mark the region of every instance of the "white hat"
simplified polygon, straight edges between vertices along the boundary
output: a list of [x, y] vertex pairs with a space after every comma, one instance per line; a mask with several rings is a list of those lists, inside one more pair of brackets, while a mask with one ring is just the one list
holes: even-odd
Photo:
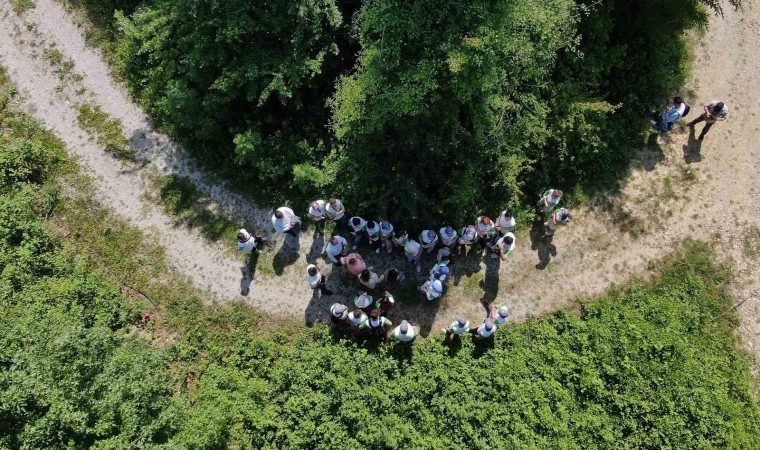
[[507, 318], [509, 314], [508, 313], [506, 306], [502, 306], [498, 308], [497, 312], [499, 316], [503, 318]]
[[402, 320], [399, 327], [401, 332], [401, 333], [406, 334], [408, 331], [409, 325], [407, 321], [406, 320]]
[[441, 282], [440, 281], [436, 279], [431, 284], [431, 289], [435, 292], [439, 294], [441, 294], [443, 290], [443, 286]]
[[420, 245], [417, 241], [410, 240], [405, 246], [404, 250], [410, 254], [416, 254], [420, 249]]

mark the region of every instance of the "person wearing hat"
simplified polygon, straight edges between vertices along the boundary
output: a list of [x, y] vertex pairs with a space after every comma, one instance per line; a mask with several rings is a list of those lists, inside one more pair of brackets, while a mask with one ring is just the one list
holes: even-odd
[[499, 235], [504, 235], [509, 232], [513, 231], [516, 225], [516, 222], [510, 209], [505, 209], [507, 210], [502, 211], [497, 220], [495, 224], [495, 229]]
[[489, 217], [485, 216], [481, 216], [477, 218], [476, 225], [476, 229], [478, 237], [481, 243], [481, 248], [484, 248], [490, 243], [495, 232], [495, 226], [493, 222]]
[[450, 248], [456, 244], [458, 236], [457, 232], [454, 228], [450, 226], [445, 226], [447, 227], [442, 227], [439, 231], [440, 239], [442, 244], [447, 247]]
[[296, 215], [292, 209], [283, 206], [276, 210], [272, 217], [272, 223], [275, 230], [279, 233], [286, 233], [296, 237], [298, 236], [296, 225], [300, 224], [300, 218]]
[[486, 318], [482, 324], [476, 329], [471, 329], [469, 333], [479, 336], [483, 338], [490, 338], [497, 330], [496, 326], [491, 318]]
[[422, 248], [426, 249], [426, 253], [431, 253], [434, 249], [438, 241], [438, 236], [435, 231], [431, 230], [423, 230], [419, 237]]
[[309, 207], [308, 212], [309, 217], [311, 218], [315, 225], [316, 230], [318, 234], [322, 234], [324, 231], [324, 226], [327, 218], [326, 213], [326, 204], [324, 200], [319, 199], [312, 202]]
[[501, 326], [505, 324], [509, 315], [507, 309], [505, 305], [501, 305], [497, 307], [492, 303], [490, 306], [490, 312], [489, 317], [493, 318], [493, 322], [498, 326]]
[[324, 276], [321, 272], [320, 267], [314, 264], [308, 265], [306, 273], [307, 277], [307, 281], [312, 289], [319, 289], [322, 295], [331, 295], [334, 293], [326, 288], [326, 280]]
[[403, 228], [396, 228], [394, 232], [393, 241], [394, 245], [403, 249], [409, 241], [408, 234]]
[[450, 273], [450, 270], [447, 265], [447, 261], [437, 263], [431, 270], [430, 273], [430, 278], [441, 281], [443, 283], [446, 279]]
[[254, 253], [260, 253], [256, 246], [256, 238], [244, 228], [241, 228], [237, 234], [238, 246], [238, 251], [248, 251]]
[[341, 256], [345, 254], [347, 245], [348, 245], [347, 240], [341, 236], [337, 235], [333, 235], [328, 243], [326, 249], [326, 253], [330, 261], [334, 264], [338, 266], [342, 264], [341, 260]]
[[430, 301], [434, 300], [442, 296], [443, 290], [443, 285], [440, 280], [431, 278], [424, 283], [419, 289], [424, 298]]
[[347, 220], [346, 211], [342, 203], [342, 201], [336, 198], [330, 198], [327, 203], [325, 209], [325, 214], [329, 220], [335, 222], [338, 231], [346, 231], [346, 222]]
[[503, 261], [512, 253], [515, 248], [515, 237], [513, 233], [509, 232], [497, 240], [496, 244], [494, 245], [493, 252], [491, 255], [492, 258], [499, 258]]
[[543, 195], [537, 204], [538, 207], [543, 214], [547, 214], [551, 213], [558, 204], [563, 196], [563, 192], [561, 190], [549, 189], [543, 193]]
[[372, 307], [374, 303], [374, 299], [373, 296], [364, 291], [360, 291], [354, 296], [353, 301], [355, 306], [360, 309], [365, 310]]
[[380, 221], [380, 238], [382, 245], [386, 250], [388, 254], [392, 253], [393, 249], [393, 237], [394, 227], [390, 222], [386, 221]]
[[705, 125], [702, 130], [698, 138], [701, 141], [716, 121], [725, 121], [728, 116], [728, 107], [723, 102], [715, 100], [704, 106], [704, 113], [687, 124], [689, 127], [693, 127], [697, 123], [704, 121]]
[[392, 336], [397, 340], [403, 342], [409, 342], [413, 340], [416, 336], [416, 331], [414, 327], [409, 324], [406, 320], [402, 320], [399, 326], [392, 330]]
[[377, 309], [381, 310], [381, 315], [386, 316], [391, 312], [392, 312], [395, 307], [395, 300], [393, 296], [387, 291], [385, 291], [384, 295], [379, 298], [376, 302], [374, 306]]
[[366, 232], [369, 240], [370, 246], [376, 250], [376, 254], [380, 254], [381, 238], [381, 231], [380, 226], [377, 222], [369, 220], [366, 224]]
[[365, 286], [370, 289], [375, 289], [376, 286], [384, 280], [384, 276], [379, 276], [373, 271], [369, 269], [364, 269], [358, 277], [360, 282]]
[[437, 254], [436, 259], [438, 263], [442, 263], [448, 265], [452, 254], [451, 250], [447, 247], [440, 248]]
[[349, 220], [349, 224], [351, 228], [350, 234], [353, 236], [353, 241], [352, 245], [354, 251], [357, 249], [366, 233], [366, 229], [367, 221], [359, 216], [354, 216]]
[[387, 318], [382, 316], [380, 309], [374, 309], [369, 313], [369, 318], [360, 325], [360, 329], [368, 330], [371, 335], [383, 338], [384, 339], [387, 334], [387, 330], [392, 326], [392, 322]]
[[358, 278], [365, 269], [366, 269], [366, 265], [361, 256], [357, 253], [352, 253], [343, 258], [343, 262], [346, 268], [350, 274]]
[[470, 322], [462, 316], [457, 316], [455, 321], [450, 325], [448, 329], [443, 330], [446, 334], [447, 339], [451, 335], [458, 336], [469, 331], [470, 331]]
[[363, 322], [367, 320], [368, 316], [363, 310], [357, 308], [348, 314], [348, 319], [355, 327], [359, 327]]
[[467, 226], [462, 228], [459, 232], [459, 236], [458, 243], [465, 252], [468, 245], [472, 245], [477, 239], [477, 231], [476, 227], [472, 225]]
[[404, 253], [406, 258], [410, 262], [415, 266], [418, 273], [421, 271], [422, 258], [423, 254], [421, 245], [417, 242], [413, 240], [409, 240], [404, 247]]
[[330, 306], [330, 318], [333, 325], [337, 326], [345, 324], [348, 318], [348, 314], [347, 307], [339, 303], [335, 303]]
[[545, 224], [545, 236], [552, 236], [556, 231], [558, 226], [568, 224], [572, 218], [570, 213], [568, 209], [563, 208], [552, 214]]

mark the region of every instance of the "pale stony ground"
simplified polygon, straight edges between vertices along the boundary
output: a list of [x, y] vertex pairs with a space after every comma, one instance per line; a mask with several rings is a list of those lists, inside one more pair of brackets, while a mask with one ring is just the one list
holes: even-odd
[[[393, 319], [408, 318], [422, 326], [424, 335], [451, 322], [458, 313], [477, 321], [484, 314], [479, 301], [484, 295], [482, 283], [490, 287], [487, 298], [510, 305], [515, 319], [573, 306], [579, 297], [601, 293], [611, 285], [624, 283], [633, 276], [647, 276], [649, 264], [671, 253], [686, 236], [716, 243], [720, 257], [733, 262], [737, 279], [732, 286], [737, 301], [749, 297], [760, 284], [760, 263], [745, 248], [751, 225], [760, 226], [756, 203], [760, 194], [756, 182], [759, 126], [756, 114], [760, 101], [760, 7], [749, 3], [741, 13], [726, 9], [725, 18], [713, 18], [709, 30], [695, 47], [697, 55], [692, 80], [684, 91], [693, 108], [689, 120], [699, 115], [702, 103], [719, 98], [731, 107], [730, 121], [715, 125], [701, 146], [684, 126], [661, 138], [663, 152], [643, 152], [630, 177], [621, 184], [622, 196], [595, 200], [592, 205], [575, 212], [576, 221], [558, 232], [551, 246], [537, 242], [533, 246], [526, 230], [518, 235], [518, 251], [506, 263], [459, 264], [445, 300], [434, 305], [402, 304]], [[261, 209], [194, 168], [190, 158], [151, 125], [120, 84], [115, 82], [98, 51], [86, 46], [81, 30], [59, 4], [51, 0], [36, 0], [36, 7], [19, 17], [12, 12], [7, 0], [0, 0], [0, 59], [23, 95], [25, 107], [60, 137], [96, 181], [98, 200], [143, 229], [150, 230], [167, 250], [167, 258], [177, 271], [214, 294], [217, 300], [240, 298], [241, 285], [248, 285], [243, 259], [229, 251], [234, 243], [207, 242], [196, 231], [185, 229], [146, 198], [156, 196], [144, 173], [156, 170], [190, 177], [217, 204], [219, 211], [268, 236], [270, 211]], [[307, 261], [320, 260], [322, 242], [304, 233], [298, 257], [279, 241], [259, 262], [246, 302], [274, 314], [304, 315], [308, 322], [325, 317], [325, 308], [333, 301], [347, 301], [345, 294], [360, 286], [337, 271], [330, 276], [330, 284], [342, 293], [325, 299], [314, 296], [302, 277]], [[77, 125], [77, 106], [82, 103], [95, 104], [123, 123], [125, 132], [139, 153], [142, 164], [125, 165], [105, 153]], [[748, 351], [760, 357], [760, 299], [752, 297], [740, 307], [740, 336]], [[81, 75], [62, 82], [40, 53], [51, 44], [74, 62], [73, 73]], [[404, 264], [400, 259], [368, 258], [370, 265]], [[624, 230], [639, 223], [644, 231], [636, 239]], [[540, 257], [551, 260], [542, 271], [536, 268]]]

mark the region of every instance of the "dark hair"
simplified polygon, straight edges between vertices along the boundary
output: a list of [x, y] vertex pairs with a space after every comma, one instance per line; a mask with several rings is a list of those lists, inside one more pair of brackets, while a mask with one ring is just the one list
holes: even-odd
[[510, 236], [505, 236], [504, 241], [506, 244], [511, 245], [514, 241], [514, 239]]
[[307, 270], [307, 272], [310, 274], [308, 275], [314, 276], [317, 272], [317, 268], [315, 267], [309, 267]]
[[377, 319], [381, 317], [381, 310], [379, 309], [374, 309], [370, 312], [369, 317], [373, 319]]
[[389, 269], [386, 276], [386, 280], [390, 282], [394, 282], [398, 279], [399, 273], [398, 269], [392, 268], [390, 269]]
[[330, 237], [330, 241], [334, 240], [338, 240], [337, 239], [339, 235], [338, 234], [334, 234]]
[[349, 258], [348, 263], [348, 264], [352, 265], [356, 264], [357, 261], [356, 258], [352, 257], [353, 258]]
[[361, 316], [364, 312], [360, 308], [356, 308], [353, 312], [354, 316]]
[[722, 102], [717, 102], [715, 106], [714, 107], [714, 111], [718, 112], [722, 111], [724, 107], [724, 103]]
[[507, 216], [511, 217], [512, 215], [512, 211], [511, 209], [507, 209], [505, 212], [505, 216]]
[[335, 198], [330, 198], [328, 201], [328, 203], [332, 203], [338, 200]]
[[275, 210], [275, 217], [280, 219], [284, 217], [284, 215], [281, 211], [277, 210], [276, 212]]
[[355, 225], [361, 223], [361, 218], [357, 217], [353, 217], [351, 220], [352, 225]]
[[241, 232], [240, 231], [237, 235], [237, 237], [238, 241], [242, 242], [246, 242], [247, 240], [245, 233]]
[[360, 279], [363, 281], [369, 281], [370, 277], [370, 272], [368, 269], [364, 269], [360, 275]]
[[682, 97], [678, 96], [677, 96], [673, 98], [674, 103], [679, 104], [683, 102], [683, 101]]
[[373, 228], [378, 225], [377, 224], [375, 221], [368, 221], [367, 224], [367, 228]]
[[406, 232], [403, 228], [400, 228], [400, 227], [395, 229], [395, 233], [394, 233], [396, 237], [399, 237], [407, 233]]

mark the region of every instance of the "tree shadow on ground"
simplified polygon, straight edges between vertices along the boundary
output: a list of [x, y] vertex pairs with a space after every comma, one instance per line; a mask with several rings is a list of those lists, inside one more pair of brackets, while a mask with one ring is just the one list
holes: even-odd
[[533, 221], [532, 226], [530, 231], [531, 249], [537, 251], [538, 261], [536, 269], [541, 270], [545, 269], [551, 261], [552, 257], [556, 256], [556, 248], [552, 242], [553, 240], [553, 235], [545, 236], [545, 230], [544, 223], [539, 217]]
[[689, 130], [689, 134], [687, 144], [684, 145], [682, 149], [683, 153], [684, 161], [689, 164], [702, 161], [701, 148], [703, 142], [696, 138], [695, 127], [690, 125]]

